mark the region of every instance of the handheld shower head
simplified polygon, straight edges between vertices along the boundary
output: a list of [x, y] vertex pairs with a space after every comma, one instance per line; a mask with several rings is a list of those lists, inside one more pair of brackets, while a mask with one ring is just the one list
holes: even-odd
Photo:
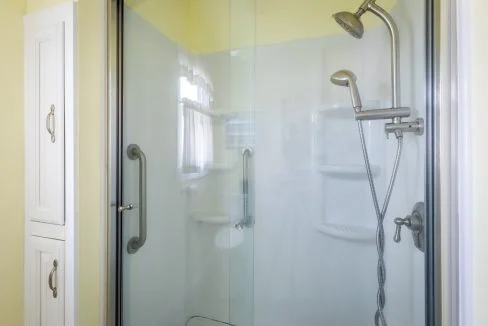
[[356, 82], [357, 78], [353, 72], [346, 70], [341, 70], [336, 72], [332, 75], [330, 79], [332, 83], [339, 86], [348, 87], [350, 91], [350, 94], [353, 107], [356, 112], [360, 112], [362, 108], [362, 105], [361, 101], [360, 96]]

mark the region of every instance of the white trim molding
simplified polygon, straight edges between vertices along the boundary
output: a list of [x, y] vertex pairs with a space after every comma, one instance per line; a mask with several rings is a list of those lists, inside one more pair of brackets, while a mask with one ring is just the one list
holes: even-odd
[[78, 325], [78, 248], [78, 233], [77, 229], [78, 221], [78, 182], [77, 178], [78, 174], [77, 157], [78, 150], [77, 145], [78, 134], [77, 121], [78, 114], [76, 104], [76, 52], [76, 42], [77, 28], [76, 19], [77, 15], [76, 10], [76, 3], [71, 2], [59, 6], [65, 8], [66, 14], [70, 16], [68, 19], [71, 23], [66, 26], [66, 33], [70, 33], [69, 41], [65, 44], [66, 72], [65, 83], [66, 105], [67, 109], [65, 115], [66, 140], [65, 141], [65, 167], [66, 179], [65, 187], [66, 229], [65, 270], [66, 274], [65, 283], [66, 290], [65, 309], [65, 326], [74, 326]]
[[488, 238], [486, 234], [488, 227], [487, 215], [488, 211], [488, 130], [487, 126], [488, 114], [487, 94], [488, 88], [488, 42], [486, 42], [488, 1], [484, 0], [458, 0], [457, 6], [458, 12], [458, 29], [459, 113], [458, 117], [460, 125], [459, 135], [460, 147], [460, 159], [459, 166], [460, 180], [459, 184], [461, 204], [459, 229], [460, 243], [460, 280], [461, 284], [460, 293], [461, 320], [460, 325], [464, 326], [479, 325], [488, 325], [488, 310], [485, 305], [488, 300], [488, 280], [486, 276], [488, 272]]
[[450, 51], [457, 56], [452, 62], [456, 68], [457, 75], [452, 78], [453, 88], [457, 93], [457, 103], [454, 117], [457, 121], [457, 132], [454, 139], [457, 143], [457, 153], [452, 158], [457, 176], [457, 184], [456, 189], [458, 206], [455, 212], [456, 220], [457, 232], [452, 232], [451, 236], [458, 241], [458, 275], [457, 281], [459, 285], [459, 308], [458, 325], [465, 326], [474, 325], [473, 253], [473, 211], [472, 207], [473, 197], [472, 144], [471, 140], [472, 126], [472, 110], [470, 90], [471, 78], [470, 74], [471, 68], [471, 40], [472, 30], [470, 1], [452, 0], [452, 10], [456, 13], [451, 18], [452, 23], [455, 24], [455, 29], [450, 31], [452, 40], [457, 45]]

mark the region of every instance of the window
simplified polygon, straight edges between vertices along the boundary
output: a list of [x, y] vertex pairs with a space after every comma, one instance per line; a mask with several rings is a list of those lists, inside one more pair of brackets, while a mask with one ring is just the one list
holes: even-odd
[[211, 114], [212, 92], [212, 87], [208, 78], [202, 74], [198, 74], [195, 70], [191, 70], [190, 73], [180, 77], [179, 82], [179, 105], [181, 114], [180, 121], [180, 135], [181, 139], [180, 146], [179, 164], [180, 168], [184, 174], [196, 174], [204, 173], [208, 167], [213, 161], [213, 119]]

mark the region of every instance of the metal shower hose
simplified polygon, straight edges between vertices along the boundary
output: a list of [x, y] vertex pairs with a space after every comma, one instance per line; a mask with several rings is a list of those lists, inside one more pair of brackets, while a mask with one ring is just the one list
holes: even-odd
[[394, 186], [402, 153], [403, 145], [403, 135], [397, 136], [398, 146], [392, 174], [381, 211], [380, 209], [374, 182], [363, 129], [362, 122], [358, 120], [358, 127], [361, 140], [361, 144], [365, 163], [368, 179], [372, 196], [377, 219], [376, 245], [378, 254], [377, 273], [378, 282], [377, 303], [377, 309], [374, 318], [375, 322], [375, 326], [387, 326], [386, 318], [385, 318], [383, 310], [386, 302], [385, 292], [386, 274], [386, 266], [384, 260], [385, 239], [384, 224], [384, 220], [390, 200]]

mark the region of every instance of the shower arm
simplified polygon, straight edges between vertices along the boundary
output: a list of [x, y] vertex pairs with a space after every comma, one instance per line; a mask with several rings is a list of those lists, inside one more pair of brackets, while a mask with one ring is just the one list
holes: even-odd
[[356, 114], [356, 120], [366, 120], [385, 119], [392, 118], [392, 123], [385, 124], [385, 131], [387, 136], [392, 133], [396, 135], [397, 138], [402, 137], [403, 133], [408, 132], [412, 132], [417, 135], [422, 135], [424, 131], [424, 123], [422, 117], [412, 121], [402, 122], [402, 117], [409, 117], [411, 113], [411, 109], [401, 107], [400, 95], [400, 58], [399, 29], [393, 17], [386, 11], [375, 3], [375, 0], [366, 0], [356, 13], [359, 17], [367, 11], [371, 12], [384, 22], [389, 32], [391, 44], [391, 74], [392, 96], [392, 109], [366, 110]]
[[[400, 60], [399, 45], [399, 29], [392, 16], [382, 8], [374, 3], [374, 0], [365, 4], [368, 10], [374, 14], [384, 22], [388, 29], [391, 41], [391, 72], [392, 94], [392, 105], [393, 109], [400, 108], [400, 69], [399, 64]], [[364, 10], [362, 7], [360, 10]]]
[[[389, 32], [391, 44], [390, 48], [391, 52], [391, 83], [392, 107], [384, 109], [368, 110], [356, 112], [356, 120], [369, 120], [392, 119], [392, 124], [398, 126], [402, 124], [401, 118], [409, 117], [411, 113], [411, 109], [406, 107], [402, 108], [400, 104], [400, 77], [399, 64], [400, 60], [399, 45], [399, 29], [393, 18], [389, 13], [379, 6], [375, 4], [375, 0], [365, 0], [355, 14], [359, 18], [368, 11], [372, 13], [384, 22]], [[394, 127], [387, 130], [387, 135], [393, 129], [397, 137], [401, 136], [403, 130], [408, 129], [407, 126], [403, 126], [396, 131]]]
[[374, 4], [376, 0], [365, 0], [359, 8], [357, 12], [356, 11], [356, 15], [358, 15], [358, 17], [362, 16], [367, 10], [368, 12], [368, 8], [370, 4]]

